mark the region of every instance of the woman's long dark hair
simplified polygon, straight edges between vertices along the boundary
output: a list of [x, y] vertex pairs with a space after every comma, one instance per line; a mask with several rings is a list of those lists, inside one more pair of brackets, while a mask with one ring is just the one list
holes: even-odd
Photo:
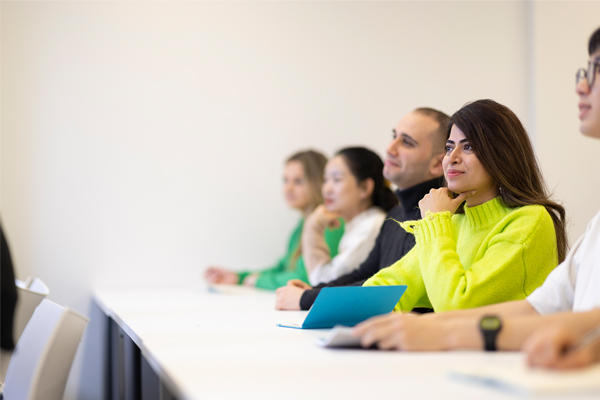
[[367, 179], [372, 179], [374, 183], [374, 187], [371, 199], [373, 205], [381, 208], [387, 212], [392, 208], [398, 204], [398, 200], [389, 187], [389, 183], [383, 178], [383, 169], [384, 165], [380, 157], [372, 151], [363, 147], [351, 147], [340, 150], [336, 155], [342, 156], [351, 172], [359, 184]]
[[549, 213], [554, 223], [558, 250], [559, 262], [563, 261], [566, 255], [567, 247], [565, 220], [565, 209], [559, 204], [551, 200], [529, 138], [525, 129], [515, 114], [505, 106], [491, 100], [478, 100], [464, 106], [452, 116], [448, 124], [448, 136], [453, 125], [457, 126], [464, 134], [481, 164], [499, 186], [502, 202], [508, 207], [516, 207], [528, 205], [543, 205]]

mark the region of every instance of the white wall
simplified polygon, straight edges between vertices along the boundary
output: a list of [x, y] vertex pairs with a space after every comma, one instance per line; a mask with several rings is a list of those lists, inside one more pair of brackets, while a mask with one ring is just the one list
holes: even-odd
[[554, 189], [555, 196], [564, 202], [569, 222], [569, 231], [572, 244], [584, 232], [588, 221], [598, 212], [600, 201], [600, 185], [596, 184], [599, 178], [598, 172], [598, 155], [600, 151], [600, 142], [583, 136], [579, 131], [578, 106], [578, 97], [575, 92], [575, 72], [582, 67], [587, 67], [588, 54], [587, 43], [592, 32], [600, 26], [600, 2], [572, 1], [557, 2], [535, 2], [533, 11], [534, 57], [534, 92], [535, 98], [534, 117], [537, 135], [537, 150], [549, 187]]
[[[572, 145], [573, 152], [561, 153], [562, 169], [553, 167], [554, 153], [564, 148], [564, 131], [578, 141], [573, 72], [586, 61], [585, 46], [599, 3], [451, 2], [2, 2], [1, 7], [1, 178], [0, 209], [20, 277], [34, 275], [46, 280], [52, 291], [50, 299], [90, 314], [90, 292], [98, 287], [191, 285], [199, 282], [202, 268], [212, 262], [239, 268], [265, 266], [278, 257], [298, 216], [286, 208], [280, 196], [281, 165], [286, 156], [300, 148], [315, 147], [331, 154], [343, 145], [367, 145], [383, 155], [392, 127], [403, 114], [418, 106], [431, 106], [452, 113], [467, 101], [489, 97], [509, 106], [531, 129], [551, 184], [570, 185], [568, 190], [557, 192], [578, 209], [573, 228], [580, 233], [597, 206], [598, 195], [582, 198], [571, 193], [586, 190], [586, 182], [569, 179], [580, 170], [580, 146]], [[102, 398], [102, 382], [91, 378], [100, 371], [97, 328], [91, 324], [68, 398]], [[568, 92], [565, 102], [545, 98], [545, 87], [563, 78]], [[567, 40], [549, 44], [545, 40], [557, 23]], [[566, 121], [565, 126], [544, 125], [559, 119]], [[77, 393], [78, 372], [83, 383]]]

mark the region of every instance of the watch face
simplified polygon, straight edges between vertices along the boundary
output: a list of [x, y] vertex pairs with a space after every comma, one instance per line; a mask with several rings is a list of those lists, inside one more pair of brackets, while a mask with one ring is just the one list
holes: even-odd
[[482, 329], [487, 330], [497, 330], [500, 326], [500, 322], [499, 318], [495, 317], [486, 317], [481, 320], [480, 325]]

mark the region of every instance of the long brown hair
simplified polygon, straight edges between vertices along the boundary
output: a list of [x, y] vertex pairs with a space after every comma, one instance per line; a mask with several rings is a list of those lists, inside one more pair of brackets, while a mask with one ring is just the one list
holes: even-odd
[[[309, 203], [308, 212], [312, 212], [317, 206], [323, 202], [322, 192], [321, 190], [324, 178], [324, 171], [327, 159], [324, 155], [319, 152], [312, 150], [308, 150], [295, 153], [286, 160], [286, 164], [293, 161], [299, 162], [302, 166], [308, 190]], [[302, 240], [300, 240], [300, 244], [290, 260], [290, 269], [294, 271], [298, 259], [302, 253], [302, 248], [301, 244]]]
[[324, 172], [325, 166], [327, 162], [327, 158], [319, 152], [312, 150], [308, 150], [295, 153], [286, 160], [286, 164], [293, 161], [300, 163], [303, 169], [305, 177], [309, 190], [309, 207], [308, 211], [312, 212], [317, 206], [323, 202], [322, 192], [321, 190], [323, 182]]
[[481, 164], [499, 186], [501, 200], [508, 207], [516, 207], [528, 205], [543, 205], [550, 215], [554, 224], [558, 250], [559, 262], [563, 261], [566, 255], [567, 247], [565, 220], [565, 209], [559, 204], [551, 200], [528, 135], [520, 121], [514, 113], [505, 106], [491, 100], [479, 100], [465, 105], [452, 116], [448, 124], [448, 136], [453, 125], [457, 126], [464, 134]]

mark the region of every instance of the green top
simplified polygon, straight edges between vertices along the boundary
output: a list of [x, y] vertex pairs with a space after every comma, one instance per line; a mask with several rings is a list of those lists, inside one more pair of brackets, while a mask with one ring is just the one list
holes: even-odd
[[555, 231], [551, 217], [544, 207], [537, 205], [507, 208], [498, 197], [481, 205], [471, 208], [464, 206], [465, 213], [452, 215], [448, 212], [429, 214], [423, 220], [401, 223], [402, 227], [415, 235], [416, 246], [401, 259], [389, 267], [382, 270], [365, 282], [364, 286], [407, 284], [407, 291], [396, 306], [395, 311], [409, 311], [416, 307], [433, 308], [436, 312], [449, 310], [470, 308], [507, 301], [524, 299], [545, 281], [545, 277], [558, 265], [558, 256]]
[[[295, 279], [300, 279], [308, 284], [308, 278], [301, 253], [294, 261], [294, 256], [300, 246], [304, 221], [303, 217], [293, 232], [289, 241], [286, 254], [279, 260], [275, 266], [261, 271], [248, 271], [238, 272], [239, 278], [238, 284], [241, 284], [247, 275], [257, 272], [260, 274], [256, 283], [256, 287], [264, 289], [274, 290], [287, 284], [288, 280]], [[325, 229], [325, 240], [330, 250], [331, 259], [338, 254], [338, 245], [344, 233], [343, 221], [340, 220], [342, 225], [338, 229]]]

